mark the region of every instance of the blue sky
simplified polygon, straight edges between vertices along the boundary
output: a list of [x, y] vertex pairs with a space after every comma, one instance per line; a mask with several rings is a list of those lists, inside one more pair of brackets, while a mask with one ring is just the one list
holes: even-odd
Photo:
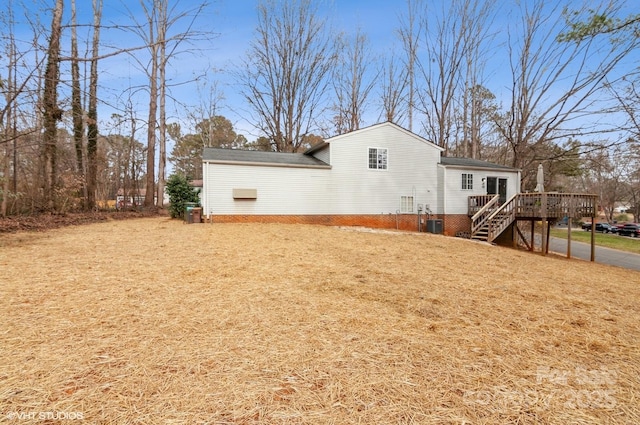
[[[216, 112], [229, 118], [251, 142], [259, 135], [254, 132], [244, 104], [229, 72], [244, 56], [249, 47], [257, 21], [256, 0], [212, 0], [211, 4], [195, 27], [217, 33], [217, 38], [193, 45], [194, 54], [184, 53], [168, 64], [168, 78], [177, 85], [171, 89], [171, 94], [178, 102], [168, 101], [169, 121], [180, 121], [186, 132], [195, 120], [189, 119], [203, 103], [207, 103], [208, 89], [216, 81], [219, 93], [224, 96]], [[406, 9], [406, 0], [319, 0], [320, 10], [332, 24], [333, 31], [352, 33], [359, 27], [368, 35], [372, 54], [387, 57], [401, 49], [397, 33], [399, 17]], [[99, 111], [102, 133], [111, 131], [109, 122], [112, 113], [121, 113], [129, 95], [140, 119], [146, 118], [148, 98], [142, 89], [147, 83], [145, 75], [128, 55], [120, 55], [100, 62], [100, 96], [103, 101]], [[104, 0], [103, 25], [130, 25], [132, 13], [139, 21], [145, 21], [137, 0]], [[487, 74], [493, 77], [488, 83], [490, 89], [500, 98], [508, 95], [509, 82], [504, 73], [508, 66], [506, 48], [499, 48], [487, 54]], [[103, 29], [101, 43], [117, 48], [142, 45], [138, 37], [119, 29]], [[52, 1], [26, 0], [31, 19], [39, 18], [45, 28], [50, 25], [50, 11], [44, 11]], [[516, 0], [497, 0], [501, 5], [494, 24], [498, 37], [505, 37], [504, 29], [509, 20], [508, 8], [516, 4]], [[76, 0], [80, 23], [91, 24], [91, 0]], [[18, 33], [22, 35], [25, 44], [29, 42], [32, 32], [25, 18], [17, 13]], [[378, 118], [378, 108], [372, 105], [365, 119], [365, 125], [374, 124]], [[178, 3], [180, 11], [192, 8], [201, 3], [195, 0], [182, 0]], [[438, 7], [448, 0], [428, 0], [430, 5]], [[69, 0], [65, 0], [65, 22], [69, 21]], [[16, 9], [20, 7], [18, 0], [4, 0], [13, 3]], [[572, 0], [576, 8], [583, 4], [581, 0]], [[144, 51], [140, 51], [135, 57], [144, 58]], [[61, 98], [65, 97], [65, 88], [61, 87]], [[631, 58], [630, 64], [637, 64], [637, 58]], [[87, 33], [80, 30], [80, 37], [86, 37]], [[371, 102], [377, 102], [375, 91]], [[197, 83], [191, 80], [200, 75]], [[141, 132], [138, 140], [145, 140]], [[103, 54], [111, 48], [103, 48]], [[62, 47], [68, 50], [68, 43]], [[522, 0], [532, 2], [538, 0]]]
[[[178, 115], [190, 108], [197, 109], [199, 103], [207, 103], [208, 87], [217, 81], [217, 89], [225, 98], [220, 104], [219, 114], [227, 116], [249, 140], [254, 140], [259, 134], [254, 134], [251, 122], [244, 111], [244, 105], [230, 72], [242, 59], [249, 48], [257, 22], [256, 0], [214, 0], [199, 22], [200, 28], [209, 29], [218, 35], [209, 42], [201, 42], [197, 47], [202, 50], [195, 54], [183, 54], [175, 61], [169, 64], [168, 75], [174, 82], [189, 81], [205, 72], [209, 77], [171, 89], [172, 95], [184, 103], [176, 107]], [[321, 13], [326, 13], [335, 31], [349, 32], [360, 26], [370, 37], [372, 50], [378, 55], [385, 55], [392, 50], [397, 40], [396, 31], [398, 20], [399, 6], [404, 6], [404, 1], [364, 0], [336, 0], [322, 3]], [[105, 60], [101, 65], [100, 83], [105, 93], [111, 92], [112, 105], [103, 105], [102, 120], [107, 119], [113, 112], [117, 112], [117, 104], [123, 100], [115, 98], [123, 87], [145, 83], [145, 77], [129, 57], [125, 55]], [[107, 25], [129, 21], [129, 13], [119, 0], [105, 0], [103, 23]], [[131, 46], [140, 44], [136, 37], [121, 31], [103, 31], [102, 38], [104, 43], [120, 46]], [[192, 0], [182, 0], [179, 4], [182, 10], [192, 8], [200, 2]], [[146, 100], [143, 95], [136, 96], [138, 108], [146, 110]], [[90, 2], [86, 0], [77, 5], [86, 13], [90, 13]], [[190, 123], [188, 119], [174, 115], [186, 128]], [[129, 6], [133, 11], [138, 9], [137, 1], [132, 1]], [[136, 19], [145, 20], [141, 13]], [[378, 119], [372, 116], [371, 121]]]

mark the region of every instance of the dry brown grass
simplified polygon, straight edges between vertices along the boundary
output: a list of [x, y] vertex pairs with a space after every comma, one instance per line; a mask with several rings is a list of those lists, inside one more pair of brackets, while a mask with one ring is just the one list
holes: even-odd
[[289, 225], [185, 225], [162, 217], [60, 229], [41, 234], [21, 233], [1, 236], [0, 422], [18, 420], [10, 414], [81, 413], [85, 424], [249, 424], [446, 423], [485, 424], [640, 424], [640, 273], [601, 265], [548, 257], [436, 235], [361, 231], [354, 229]]

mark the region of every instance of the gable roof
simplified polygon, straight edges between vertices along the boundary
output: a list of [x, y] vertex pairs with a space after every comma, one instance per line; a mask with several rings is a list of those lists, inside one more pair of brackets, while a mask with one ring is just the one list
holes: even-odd
[[496, 170], [511, 171], [518, 171], [518, 169], [511, 167], [480, 160], [468, 158], [454, 157], [441, 157], [440, 164], [446, 167], [451, 166], [451, 167], [470, 168], [475, 168]]
[[323, 148], [332, 142], [345, 138], [351, 137], [358, 134], [384, 127], [390, 127], [409, 136], [418, 141], [429, 145], [441, 151], [441, 153], [444, 149], [430, 141], [390, 121], [387, 121], [366, 127], [350, 132], [337, 135], [316, 144], [305, 151], [305, 154], [311, 154]]
[[243, 164], [270, 166], [295, 167], [330, 168], [330, 165], [312, 156], [301, 153], [288, 153], [268, 151], [254, 151], [233, 149], [215, 148], [203, 148], [202, 161], [214, 163]]

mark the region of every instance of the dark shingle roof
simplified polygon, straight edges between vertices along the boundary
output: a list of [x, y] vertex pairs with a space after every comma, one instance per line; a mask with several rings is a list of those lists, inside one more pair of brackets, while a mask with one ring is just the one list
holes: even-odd
[[515, 171], [516, 169], [514, 168], [485, 161], [474, 159], [469, 158], [449, 157], [441, 157], [441, 164], [445, 166], [470, 167], [468, 168], [483, 168], [496, 170]]
[[330, 167], [328, 164], [312, 156], [301, 153], [289, 153], [261, 151], [253, 151], [216, 148], [204, 148], [203, 153], [203, 160], [215, 162], [248, 163], [282, 166], [315, 167]]

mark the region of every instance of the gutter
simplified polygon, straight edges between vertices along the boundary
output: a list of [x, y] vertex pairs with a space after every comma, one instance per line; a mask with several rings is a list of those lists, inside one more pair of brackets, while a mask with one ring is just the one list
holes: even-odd
[[231, 165], [256, 166], [272, 167], [293, 168], [316, 169], [330, 169], [333, 167], [330, 165], [324, 165], [300, 164], [282, 163], [262, 162], [240, 161], [213, 160], [208, 160], [204, 159], [203, 162], [212, 164]]

